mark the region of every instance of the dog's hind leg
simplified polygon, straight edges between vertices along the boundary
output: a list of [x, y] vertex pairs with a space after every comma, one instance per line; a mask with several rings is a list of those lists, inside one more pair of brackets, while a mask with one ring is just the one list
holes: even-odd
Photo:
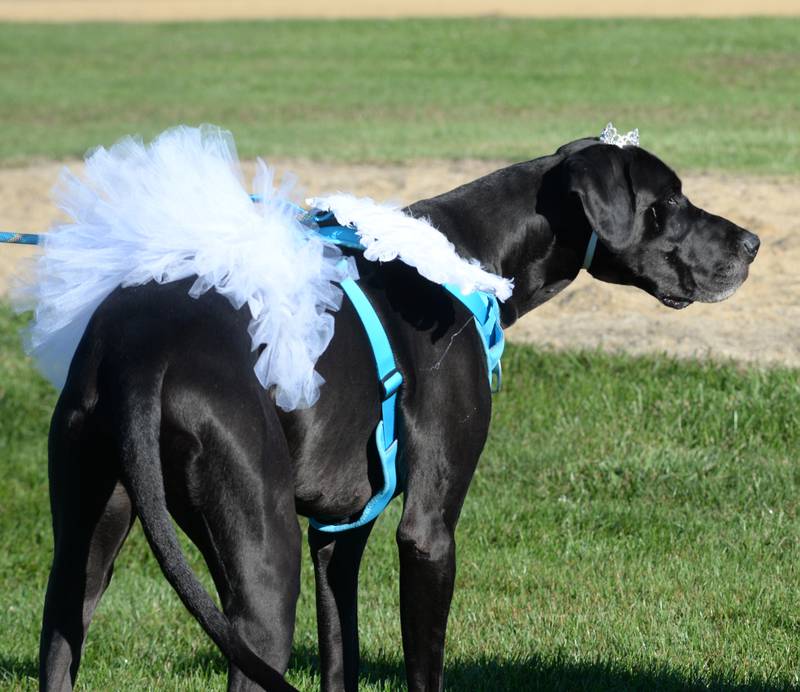
[[370, 522], [364, 526], [337, 534], [324, 533], [309, 526], [308, 540], [315, 571], [318, 637], [320, 648], [323, 692], [337, 691], [358, 692], [359, 649], [357, 607], [358, 575], [362, 556], [374, 522]]
[[[301, 534], [295, 509], [293, 476], [285, 440], [273, 414], [265, 415], [257, 401], [235, 412], [236, 421], [220, 412], [202, 447], [195, 447], [197, 456], [187, 460], [187, 438], [181, 440], [183, 463], [170, 464], [172, 453], [164, 449], [166, 497], [171, 514], [202, 553], [212, 575], [224, 613], [238, 634], [259, 657], [280, 673], [286, 672], [291, 652], [300, 577]], [[233, 662], [229, 662], [228, 689], [238, 692], [262, 689], [242, 672]]]
[[[212, 502], [220, 501], [225, 509], [224, 513], [201, 512], [195, 513], [170, 504], [171, 510], [179, 524], [204, 555], [219, 595], [223, 611], [244, 641], [273, 668], [282, 673], [286, 671], [291, 653], [296, 603], [299, 592], [300, 533], [294, 512], [272, 516], [265, 522], [261, 507], [237, 500], [230, 504], [224, 489], [216, 499], [208, 498]], [[229, 661], [228, 690], [239, 692], [262, 689]], [[261, 529], [266, 529], [269, 535], [265, 537]]]
[[54, 555], [46, 594], [40, 643], [40, 686], [42, 690], [71, 690], [77, 675], [83, 643], [94, 611], [111, 578], [113, 563], [132, 525], [133, 513], [129, 497], [118, 481], [118, 467], [113, 454], [96, 441], [87, 439], [84, 428], [84, 412], [59, 405], [54, 415], [50, 433], [49, 470], [50, 493], [54, 536]]

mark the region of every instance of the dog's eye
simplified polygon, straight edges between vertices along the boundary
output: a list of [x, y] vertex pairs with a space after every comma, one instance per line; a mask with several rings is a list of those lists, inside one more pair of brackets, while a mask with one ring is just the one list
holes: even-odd
[[667, 203], [670, 205], [677, 206], [678, 202], [677, 196], [676, 195], [672, 195], [667, 199]]

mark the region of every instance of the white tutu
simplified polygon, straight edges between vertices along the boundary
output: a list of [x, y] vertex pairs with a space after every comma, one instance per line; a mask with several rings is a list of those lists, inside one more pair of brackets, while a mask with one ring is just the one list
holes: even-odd
[[284, 192], [274, 190], [272, 172], [259, 160], [254, 190], [264, 201], [254, 205], [245, 189], [231, 134], [215, 128], [178, 127], [162, 134], [148, 146], [132, 138], [123, 139], [110, 149], [100, 148], [87, 157], [85, 183], [65, 170], [56, 200], [74, 221], [55, 228], [44, 237], [43, 250], [36, 263], [36, 278], [22, 299], [22, 308], [34, 307], [36, 316], [30, 331], [29, 347], [44, 374], [58, 387], [62, 387], [75, 349], [95, 308], [118, 286], [142, 285], [152, 280], [163, 283], [197, 275], [189, 294], [196, 297], [213, 288], [237, 308], [247, 304], [252, 318], [249, 327], [253, 348], [265, 347], [254, 368], [263, 387], [275, 386], [276, 403], [285, 410], [307, 407], [316, 402], [323, 379], [313, 368], [333, 336], [334, 322], [331, 312], [341, 307], [342, 291], [334, 282], [358, 275], [353, 262], [341, 263], [341, 253], [301, 225]]
[[[237, 310], [247, 304], [252, 318], [248, 329], [254, 349], [265, 346], [255, 365], [255, 374], [265, 389], [274, 386], [276, 403], [286, 411], [311, 406], [318, 398], [323, 379], [314, 368], [334, 334], [333, 312], [341, 306], [342, 292], [336, 283], [359, 274], [352, 259], [343, 262], [340, 250], [300, 223], [285, 189], [275, 190], [272, 171], [259, 159], [253, 191], [263, 200], [255, 205], [246, 190], [231, 134], [207, 125], [201, 128], [178, 127], [167, 131], [147, 146], [133, 137], [123, 139], [108, 150], [100, 147], [87, 157], [85, 182], [65, 170], [55, 200], [74, 220], [47, 233], [35, 265], [35, 279], [17, 293], [18, 308], [36, 310], [27, 345], [43, 373], [59, 388], [63, 387], [75, 350], [95, 309], [116, 287], [161, 283], [197, 276], [189, 292], [194, 298], [212, 289], [226, 297]], [[477, 261], [461, 258], [446, 237], [425, 220], [411, 218], [397, 208], [379, 205], [368, 199], [342, 194], [311, 200], [317, 208], [334, 211], [340, 223], [355, 226], [370, 261], [402, 260], [436, 283], [455, 283], [466, 293], [478, 290], [492, 292], [503, 301], [511, 295], [513, 282], [485, 271]]]
[[353, 226], [365, 248], [364, 257], [369, 260], [385, 262], [396, 259], [416, 268], [420, 274], [431, 281], [441, 284], [450, 283], [457, 285], [465, 295], [479, 290], [495, 294], [499, 300], [505, 301], [512, 295], [513, 281], [485, 271], [476, 259], [467, 260], [458, 255], [453, 244], [426, 219], [412, 217], [406, 214], [397, 206], [379, 204], [369, 198], [358, 198], [348, 194], [339, 193], [333, 195], [308, 199], [307, 203], [317, 209], [332, 212], [340, 224]]

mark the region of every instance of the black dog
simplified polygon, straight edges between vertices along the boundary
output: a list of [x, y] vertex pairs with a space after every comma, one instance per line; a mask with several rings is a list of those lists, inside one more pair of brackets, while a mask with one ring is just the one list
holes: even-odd
[[[229, 689], [292, 689], [282, 679], [291, 652], [302, 540], [296, 514], [347, 519], [358, 514], [382, 482], [371, 438], [380, 412], [371, 349], [353, 308], [346, 300], [336, 316], [335, 337], [317, 365], [326, 382], [314, 408], [288, 413], [280, 412], [252, 374], [257, 353], [251, 353], [246, 310], [235, 311], [224, 297], [209, 292], [196, 301], [187, 295], [191, 281], [116, 290], [97, 310], [79, 345], [51, 423], [49, 461], [55, 552], [45, 603], [40, 658], [42, 688], [69, 689], [77, 673], [83, 641], [94, 610], [111, 577], [113, 562], [137, 514], [166, 579], [230, 661]], [[554, 296], [577, 276], [593, 229], [600, 240], [589, 271], [604, 281], [637, 285], [673, 309], [726, 298], [743, 282], [760, 243], [757, 236], [693, 206], [682, 193], [680, 180], [665, 164], [641, 148], [609, 146], [587, 138], [568, 144], [549, 156], [505, 168], [441, 196], [413, 204], [409, 213], [430, 218], [464, 257], [477, 258], [488, 270], [515, 279], [514, 296], [501, 307], [505, 325]], [[408, 684], [411, 690], [439, 690], [442, 686], [445, 633], [455, 574], [455, 524], [488, 433], [491, 404], [483, 347], [464, 305], [399, 261], [380, 265], [358, 259], [361, 283], [385, 325], [405, 381], [401, 396], [400, 481], [406, 498], [397, 535], [400, 558], [401, 621]], [[336, 535], [310, 530], [309, 542], [316, 572], [318, 625], [324, 690], [358, 689], [357, 581], [360, 559], [372, 525]], [[224, 613], [219, 612], [186, 563], [170, 521], [170, 513], [202, 551], [219, 593]]]

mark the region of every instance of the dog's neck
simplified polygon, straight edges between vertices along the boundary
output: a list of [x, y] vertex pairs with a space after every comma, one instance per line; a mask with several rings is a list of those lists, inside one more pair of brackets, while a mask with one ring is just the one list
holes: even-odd
[[415, 203], [408, 209], [412, 215], [428, 217], [434, 226], [447, 236], [462, 256], [478, 259], [486, 269], [514, 280], [515, 287], [512, 297], [502, 305], [502, 316], [505, 327], [512, 324], [517, 318], [553, 297], [574, 279], [582, 266], [591, 231], [582, 212], [575, 203], [559, 190], [557, 164], [561, 161], [556, 157], [547, 157], [502, 169], [437, 197]]

